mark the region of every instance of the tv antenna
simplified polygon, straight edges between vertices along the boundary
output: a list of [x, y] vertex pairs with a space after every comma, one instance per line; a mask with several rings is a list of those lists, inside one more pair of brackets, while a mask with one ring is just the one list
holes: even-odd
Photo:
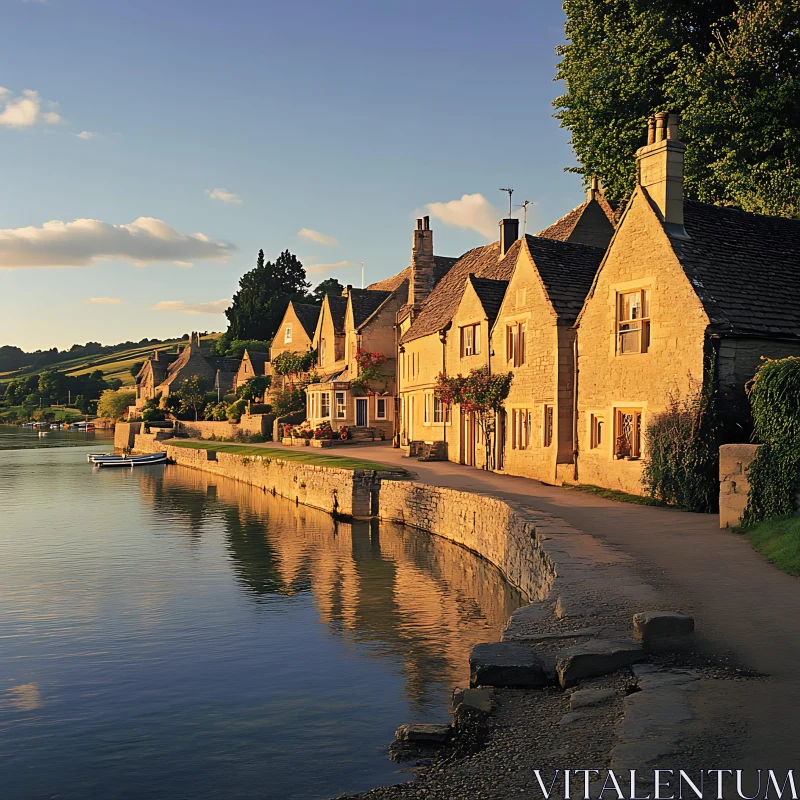
[[523, 236], [527, 235], [526, 234], [527, 224], [527, 207], [536, 204], [532, 201], [526, 200], [518, 206], [523, 212]]
[[364, 283], [365, 285], [364, 276], [364, 262], [362, 259], [361, 264], [361, 288], [363, 289], [365, 288]]
[[512, 195], [515, 189], [511, 188], [502, 188], [502, 187], [498, 190], [508, 193], [509, 199], [509, 217], [513, 216], [512, 215]]

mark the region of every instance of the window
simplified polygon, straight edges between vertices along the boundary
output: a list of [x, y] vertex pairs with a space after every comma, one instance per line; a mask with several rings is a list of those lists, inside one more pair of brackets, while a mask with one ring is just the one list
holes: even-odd
[[604, 441], [604, 420], [602, 416], [592, 414], [590, 417], [590, 448], [595, 449], [601, 446]]
[[526, 287], [516, 289], [515, 294], [515, 308], [519, 309], [525, 306], [526, 300]]
[[614, 453], [617, 459], [625, 458], [638, 459], [641, 453], [641, 411], [630, 409], [617, 409], [615, 416], [615, 438]]
[[449, 404], [443, 402], [434, 396], [433, 399], [433, 423], [446, 424], [450, 422], [450, 408]]
[[427, 392], [424, 397], [424, 423], [429, 425], [430, 419], [430, 402], [433, 396]]
[[321, 402], [321, 409], [320, 418], [330, 418], [330, 392], [324, 392], [320, 394]]
[[288, 343], [292, 342], [292, 328], [290, 324], [285, 327], [284, 338], [284, 343]]
[[324, 363], [326, 350], [326, 344], [324, 339], [319, 339], [318, 358], [318, 362], [320, 366]]
[[506, 335], [506, 359], [516, 367], [524, 364], [526, 359], [526, 342], [527, 324], [522, 322], [507, 326]]
[[334, 398], [335, 400], [335, 413], [337, 419], [342, 419], [346, 417], [346, 411], [345, 392], [335, 392]]
[[465, 357], [480, 354], [480, 324], [476, 324], [461, 327], [461, 358]]
[[387, 419], [387, 402], [386, 398], [376, 398], [376, 419]]
[[647, 291], [643, 289], [637, 291], [618, 294], [617, 305], [617, 354], [645, 353], [648, 351], [650, 340], [649, 298]]
[[547, 447], [551, 446], [553, 439], [553, 406], [549, 405], [544, 405], [543, 422], [543, 446]]

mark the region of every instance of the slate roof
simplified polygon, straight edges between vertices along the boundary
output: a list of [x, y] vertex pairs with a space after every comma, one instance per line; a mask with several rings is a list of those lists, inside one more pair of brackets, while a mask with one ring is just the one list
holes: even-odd
[[[366, 288], [369, 290], [374, 290], [393, 291], [400, 287], [404, 280], [409, 280], [411, 275], [411, 267], [409, 266], [399, 273], [391, 277], [370, 285]], [[459, 259], [454, 257], [446, 257], [434, 255], [434, 286], [436, 286], [442, 278]]]
[[258, 376], [263, 375], [264, 373], [265, 364], [270, 361], [270, 353], [246, 350], [245, 352], [253, 368], [254, 374]]
[[347, 298], [342, 296], [327, 295], [335, 333], [340, 334], [345, 334], [345, 329], [344, 324], [347, 305]]
[[388, 290], [356, 289], [350, 289], [349, 292], [353, 313], [354, 324], [357, 329], [363, 323], [388, 299], [392, 292]]
[[298, 319], [309, 338], [313, 338], [322, 306], [292, 302], [292, 307]]
[[527, 246], [541, 278], [551, 303], [558, 317], [568, 322], [574, 322], [580, 312], [605, 253], [603, 249], [581, 244], [577, 244], [528, 235], [526, 239]]
[[[593, 201], [587, 200], [554, 223], [538, 233], [539, 237], [563, 241], [568, 241], [575, 228], [589, 205]], [[616, 226], [618, 220], [617, 205], [609, 202], [602, 193], [598, 193], [595, 198], [598, 204], [605, 214], [612, 226]]]
[[[499, 259], [500, 246], [498, 242], [470, 251], [458, 261], [423, 304], [417, 317], [399, 342], [404, 343], [440, 330], [452, 319], [462, 299], [467, 277], [473, 275], [479, 279], [491, 279], [493, 288], [490, 292], [488, 283], [483, 290], [488, 296], [499, 289], [498, 282], [508, 282], [511, 278], [523, 239], [514, 242], [504, 258]], [[603, 249], [535, 236], [527, 235], [525, 241], [557, 315], [567, 321], [574, 321], [591, 286], [593, 278], [605, 253]]]
[[469, 280], [480, 300], [485, 313], [491, 323], [495, 320], [499, 312], [508, 284], [508, 280], [501, 280], [481, 278], [470, 275]]
[[800, 338], [800, 220], [765, 216], [736, 209], [710, 205], [694, 201], [684, 201], [685, 228], [690, 239], [670, 238], [673, 248], [717, 332], [740, 335]]

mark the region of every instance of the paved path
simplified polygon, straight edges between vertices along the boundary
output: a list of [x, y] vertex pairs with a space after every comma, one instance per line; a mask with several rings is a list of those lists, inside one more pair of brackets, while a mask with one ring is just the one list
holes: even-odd
[[749, 733], [743, 743], [742, 761], [733, 766], [752, 764], [765, 768], [799, 768], [796, 743], [800, 741], [800, 675], [800, 582], [765, 562], [742, 537], [718, 527], [718, 517], [610, 501], [576, 490], [550, 486], [533, 480], [485, 472], [449, 462], [423, 463], [402, 457], [399, 451], [383, 444], [357, 446], [345, 451], [327, 450], [326, 455], [350, 455], [405, 468], [416, 473], [422, 482], [465, 490], [488, 492], [553, 514], [633, 556], [650, 579], [656, 578], [675, 607], [694, 611], [701, 648], [717, 655], [728, 653], [733, 664], [771, 676], [772, 680], [723, 683], [716, 693], [707, 694], [700, 700], [709, 731], [726, 720], [741, 720]]

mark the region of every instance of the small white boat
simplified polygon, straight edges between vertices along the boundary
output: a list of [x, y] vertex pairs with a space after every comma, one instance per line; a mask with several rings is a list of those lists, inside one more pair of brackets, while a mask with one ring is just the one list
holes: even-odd
[[147, 455], [122, 457], [117, 456], [96, 458], [92, 460], [95, 465], [99, 467], [127, 467], [144, 466], [154, 464], [166, 463], [167, 459], [167, 452], [161, 452]]
[[96, 453], [88, 453], [87, 456], [87, 461], [92, 462], [96, 459], [120, 459], [124, 456], [116, 454]]

